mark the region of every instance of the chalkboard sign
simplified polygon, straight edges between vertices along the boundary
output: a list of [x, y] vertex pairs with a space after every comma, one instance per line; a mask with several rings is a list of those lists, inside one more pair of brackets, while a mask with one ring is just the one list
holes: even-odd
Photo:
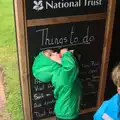
[[54, 116], [54, 105], [56, 101], [53, 96], [53, 92], [54, 88], [51, 83], [43, 83], [33, 77], [32, 71], [32, 67], [34, 59], [39, 53], [39, 52], [50, 48], [54, 49], [58, 49], [66, 47], [73, 50], [77, 51], [79, 55], [79, 67], [80, 71], [79, 75], [83, 86], [83, 96], [81, 106], [81, 110], [80, 114], [85, 114], [96, 111], [104, 99], [104, 95], [106, 76], [110, 50], [112, 34], [112, 29], [114, 18], [115, 0], [57, 0], [59, 1], [53, 0], [14, 0], [15, 16], [16, 27], [17, 37], [17, 43], [19, 63], [20, 68], [21, 86], [22, 91], [23, 105], [25, 120], [38, 120], [46, 118], [49, 120], [52, 120], [52, 116]]
[[[80, 76], [83, 86], [84, 91], [83, 102], [81, 105], [82, 108], [85, 109], [96, 107], [97, 103], [97, 99], [99, 83], [100, 79], [100, 73], [101, 63], [102, 51], [104, 40], [105, 24], [105, 20], [96, 20], [98, 21], [80, 22], [74, 23], [58, 24], [45, 26], [29, 27], [27, 32], [29, 41], [28, 44], [28, 50], [29, 56], [30, 68], [32, 68], [33, 61], [36, 55], [42, 50], [52, 48], [66, 47], [74, 50], [80, 53], [81, 57], [79, 63], [80, 61]], [[33, 77], [32, 72], [31, 74], [31, 81], [32, 95], [34, 118], [35, 120], [39, 118], [47, 117], [48, 116], [53, 115], [53, 108], [55, 101], [52, 96], [53, 96], [52, 91], [52, 87], [50, 83], [46, 84], [38, 82]], [[99, 31], [97, 31], [97, 28], [99, 28]], [[49, 112], [50, 109], [50, 114]]]

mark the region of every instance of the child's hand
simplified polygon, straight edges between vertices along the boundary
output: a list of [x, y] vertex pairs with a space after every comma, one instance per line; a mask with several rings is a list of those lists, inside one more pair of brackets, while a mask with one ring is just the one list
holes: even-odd
[[52, 53], [50, 57], [50, 59], [60, 64], [61, 64], [61, 60], [59, 54], [57, 53]]
[[69, 50], [66, 48], [64, 48], [60, 50], [60, 54], [62, 55]]
[[68, 50], [72, 53], [74, 53], [74, 50]]

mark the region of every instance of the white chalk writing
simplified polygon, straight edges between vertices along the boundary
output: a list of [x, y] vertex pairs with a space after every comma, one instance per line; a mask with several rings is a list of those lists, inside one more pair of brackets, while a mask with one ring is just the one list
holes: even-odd
[[43, 117], [46, 116], [46, 112], [47, 111], [43, 110], [43, 113], [35, 112], [34, 113], [37, 118]]
[[37, 84], [42, 83], [42, 82], [36, 79], [34, 79], [34, 84]]
[[55, 100], [53, 98], [52, 100], [48, 100], [44, 102], [44, 105], [48, 105], [56, 103], [55, 102]]
[[[82, 37], [79, 37], [75, 35], [74, 25], [73, 27], [72, 25], [71, 31], [69, 35], [68, 34], [65, 36], [63, 36], [59, 37], [61, 36], [54, 37], [54, 35], [53, 35], [49, 37], [49, 28], [46, 28], [38, 30], [35, 32], [39, 32], [43, 35], [41, 35], [42, 46], [41, 51], [42, 49], [51, 48], [52, 44], [53, 45], [56, 47], [65, 46], [63, 47], [70, 46], [84, 44], [91, 44], [91, 42], [95, 41], [95, 37], [93, 36], [89, 36], [90, 28], [88, 25], [86, 32], [86, 36]], [[47, 46], [44, 48], [42, 47]]]
[[38, 100], [43, 98], [44, 97], [43, 93], [37, 93], [35, 94], [34, 95], [34, 100]]
[[35, 103], [34, 104], [34, 108], [38, 108], [42, 106], [39, 102], [39, 104]]
[[40, 85], [34, 86], [35, 91], [38, 92], [36, 91], [41, 91], [45, 89], [45, 85], [43, 84], [44, 85]]

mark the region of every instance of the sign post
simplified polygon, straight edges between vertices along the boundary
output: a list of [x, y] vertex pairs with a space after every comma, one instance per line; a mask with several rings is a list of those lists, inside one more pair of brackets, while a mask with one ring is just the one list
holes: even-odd
[[67, 47], [76, 50], [81, 56], [80, 61], [80, 77], [83, 87], [84, 92], [83, 95], [83, 100], [81, 104], [81, 114], [86, 114], [90, 112], [96, 111], [103, 101], [104, 97], [105, 84], [110, 52], [112, 37], [112, 32], [114, 19], [115, 7], [116, 0], [57, 0], [59, 1], [53, 0], [14, 0], [14, 8], [16, 28], [16, 34], [18, 53], [19, 63], [20, 77], [22, 93], [23, 103], [24, 116], [25, 120], [35, 120], [42, 119], [46, 118], [50, 120], [54, 116], [54, 112], [53, 112], [55, 100], [54, 100], [52, 91], [53, 89], [51, 83], [42, 83], [34, 78], [31, 70], [34, 59], [40, 51], [51, 48], [54, 49], [63, 47]]

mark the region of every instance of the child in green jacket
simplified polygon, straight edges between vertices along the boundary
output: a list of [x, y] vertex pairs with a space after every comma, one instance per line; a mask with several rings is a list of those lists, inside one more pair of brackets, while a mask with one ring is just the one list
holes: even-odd
[[54, 97], [56, 100], [54, 110], [56, 117], [60, 120], [71, 120], [75, 119], [79, 116], [80, 110], [81, 89], [81, 84], [80, 80], [78, 76], [79, 70], [78, 64], [75, 58], [71, 52], [64, 48], [60, 52], [61, 56], [60, 58], [59, 54], [55, 53], [51, 50], [46, 50], [42, 52], [36, 57], [32, 67], [33, 75], [39, 80], [43, 82], [51, 82], [54, 87]]

